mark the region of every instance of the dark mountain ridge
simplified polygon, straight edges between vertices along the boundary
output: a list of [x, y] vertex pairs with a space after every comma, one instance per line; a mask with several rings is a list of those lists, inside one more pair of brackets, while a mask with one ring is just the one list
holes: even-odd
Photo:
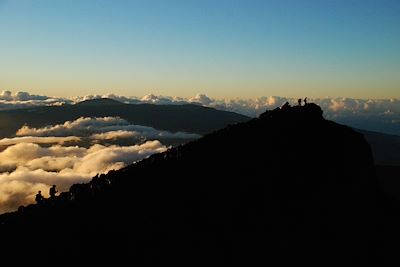
[[[305, 106], [287, 107], [266, 112], [256, 119], [226, 127], [187, 144], [150, 157], [126, 168], [93, 178], [89, 184], [75, 185], [67, 193], [42, 205], [32, 205], [0, 217], [0, 232], [3, 242], [4, 259], [21, 265], [35, 255], [73, 266], [120, 265], [126, 264], [135, 266], [176, 264], [195, 265], [268, 265], [297, 266], [301, 264], [312, 266], [364, 266], [378, 264], [378, 241], [381, 237], [377, 231], [378, 205], [381, 199], [370, 147], [362, 135], [345, 126], [323, 119], [321, 108], [312, 103]], [[41, 247], [34, 244], [22, 252], [26, 257], [9, 258], [16, 244], [37, 241], [46, 243]]]
[[113, 99], [107, 98], [97, 98], [99, 99], [95, 99], [85, 100], [77, 103], [74, 105], [81, 106], [101, 106], [99, 107], [105, 106], [124, 105], [126, 105], [125, 104], [119, 101]]

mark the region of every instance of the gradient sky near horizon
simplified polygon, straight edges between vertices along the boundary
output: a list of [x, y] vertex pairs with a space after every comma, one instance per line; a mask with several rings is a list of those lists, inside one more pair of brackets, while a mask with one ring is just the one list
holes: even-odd
[[250, 97], [273, 95], [286, 96], [377, 98], [400, 98], [400, 0], [264, 0], [144, 0], [140, 1], [104, 0], [0, 0], [0, 90], [27, 91], [32, 93], [56, 96], [67, 96], [110, 93], [140, 96], [148, 93], [188, 97], [200, 92], [218, 98]]

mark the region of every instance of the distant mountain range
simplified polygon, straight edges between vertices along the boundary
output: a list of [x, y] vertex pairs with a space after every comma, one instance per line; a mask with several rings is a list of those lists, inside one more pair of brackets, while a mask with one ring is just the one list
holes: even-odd
[[68, 104], [60, 106], [47, 106], [23, 109], [0, 111], [0, 137], [6, 137], [14, 135], [17, 130], [25, 124], [27, 124], [32, 127], [43, 127], [48, 125], [61, 124], [68, 120], [74, 120], [80, 117], [95, 117], [118, 116], [128, 121], [133, 124], [148, 126], [161, 130], [165, 130], [174, 132], [179, 131], [183, 131], [193, 133], [204, 134], [224, 127], [229, 124], [246, 121], [250, 118], [233, 112], [222, 111], [193, 104], [179, 105], [128, 104], [109, 99], [96, 99], [81, 102], [73, 105]]
[[[285, 107], [265, 112], [258, 118], [228, 126], [187, 144], [173, 148], [120, 170], [94, 177], [90, 183], [73, 185], [69, 191], [40, 205], [23, 206], [16, 212], [0, 216], [2, 263], [24, 267], [39, 256], [49, 263], [57, 262], [57, 266], [96, 266], [100, 265], [119, 266], [176, 265], [199, 266], [242, 266], [274, 265], [287, 266], [388, 266], [388, 262], [398, 261], [397, 254], [399, 246], [395, 241], [399, 236], [395, 203], [382, 192], [375, 170], [371, 150], [363, 135], [347, 127], [324, 119], [320, 108], [312, 103], [305, 106]], [[10, 256], [15, 249], [22, 257]]]
[[[73, 105], [69, 105], [45, 107], [39, 107], [5, 111], [0, 111], [0, 137], [8, 137], [13, 136], [18, 129], [26, 124], [32, 127], [43, 127], [48, 125], [61, 124], [68, 120], [74, 120], [80, 117], [93, 117], [118, 116], [134, 124], [149, 126], [161, 130], [165, 130], [174, 132], [181, 131], [200, 134], [205, 134], [224, 127], [230, 124], [247, 121], [251, 118], [232, 112], [222, 111], [193, 104], [179, 105], [128, 104], [125, 104], [111, 99], [104, 98], [84, 101]], [[376, 164], [391, 165], [400, 165], [400, 136], [391, 135], [355, 129], [363, 134], [371, 146]], [[170, 143], [176, 145], [183, 140], [177, 140]]]

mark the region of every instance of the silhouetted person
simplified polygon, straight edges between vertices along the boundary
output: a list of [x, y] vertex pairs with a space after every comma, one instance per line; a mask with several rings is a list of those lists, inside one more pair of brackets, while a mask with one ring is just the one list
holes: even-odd
[[37, 203], [38, 204], [43, 204], [44, 200], [44, 197], [42, 195], [40, 189], [36, 195], [35, 200]]
[[54, 185], [50, 188], [49, 192], [50, 198], [53, 199], [56, 197], [56, 193], [58, 192], [56, 189], [56, 185]]
[[307, 97], [305, 97], [304, 100], [304, 104], [307, 105]]
[[301, 106], [302, 100], [300, 97], [298, 100], [298, 105]]

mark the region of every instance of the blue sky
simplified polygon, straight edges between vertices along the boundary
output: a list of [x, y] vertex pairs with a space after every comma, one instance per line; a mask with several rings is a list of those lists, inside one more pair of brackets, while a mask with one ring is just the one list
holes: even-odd
[[215, 97], [254, 97], [266, 95], [324, 97], [387, 98], [400, 96], [400, 1], [379, 0], [310, 0], [306, 1], [202, 0], [91, 1], [73, 0], [0, 0], [0, 90], [23, 90], [35, 93], [59, 96], [111, 93], [126, 95], [143, 95], [149, 93], [166, 95], [187, 96], [202, 93]]

